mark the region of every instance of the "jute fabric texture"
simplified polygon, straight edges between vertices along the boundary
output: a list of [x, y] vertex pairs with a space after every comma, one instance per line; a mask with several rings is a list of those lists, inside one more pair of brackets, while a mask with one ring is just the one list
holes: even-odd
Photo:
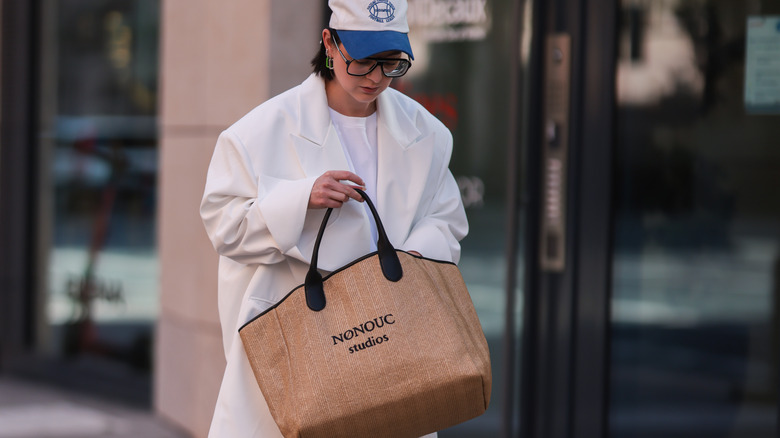
[[455, 425], [484, 413], [490, 401], [492, 379], [488, 347], [479, 321], [461, 274], [455, 264], [417, 257], [394, 249], [404, 273], [398, 281], [388, 280], [383, 272], [378, 253], [372, 253], [328, 275], [322, 282], [326, 303], [320, 311], [313, 311], [307, 305], [305, 285], [296, 288], [277, 304], [241, 327], [240, 334], [259, 386], [268, 403], [273, 418], [286, 438], [343, 437], [414, 438]]

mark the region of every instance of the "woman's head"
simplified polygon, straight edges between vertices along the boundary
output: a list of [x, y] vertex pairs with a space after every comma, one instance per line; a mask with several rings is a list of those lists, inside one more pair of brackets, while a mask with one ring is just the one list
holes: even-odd
[[336, 31], [325, 29], [323, 33], [323, 41], [331, 69], [332, 79], [326, 82], [326, 90], [329, 106], [335, 110], [345, 115], [358, 117], [370, 115], [376, 110], [375, 102], [379, 95], [387, 89], [392, 80], [392, 74], [397, 71], [397, 66], [407, 62], [401, 51], [380, 52], [371, 57], [360, 59], [353, 58], [348, 52], [343, 44], [337, 42]]
[[[407, 0], [329, 0], [329, 6], [332, 12], [328, 31], [337, 47], [342, 46], [352, 59], [378, 58], [380, 54], [403, 52], [413, 59], [413, 55], [408, 37], [409, 30], [406, 18]], [[344, 54], [329, 53], [330, 42], [324, 36], [327, 32], [323, 31], [323, 37], [319, 50], [311, 62], [315, 73], [329, 81], [334, 78], [332, 67], [329, 59], [335, 59]], [[350, 72], [357, 71], [356, 65], [352, 65]], [[409, 66], [405, 65], [401, 76]]]
[[312, 62], [315, 72], [326, 79], [326, 91], [329, 106], [340, 113], [350, 116], [367, 116], [376, 110], [376, 99], [390, 84], [392, 78], [404, 75], [411, 64], [412, 53], [408, 37], [408, 26], [406, 20], [407, 0], [328, 0], [331, 11], [330, 27], [322, 31], [322, 42], [319, 52]]

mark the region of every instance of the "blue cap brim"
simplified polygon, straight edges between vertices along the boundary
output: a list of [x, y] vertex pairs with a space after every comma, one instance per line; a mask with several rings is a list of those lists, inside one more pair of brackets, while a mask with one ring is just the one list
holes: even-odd
[[391, 51], [400, 51], [407, 54], [412, 60], [414, 59], [407, 34], [394, 31], [359, 31], [337, 30], [338, 36], [350, 56], [354, 59], [362, 59], [367, 58], [382, 52]]

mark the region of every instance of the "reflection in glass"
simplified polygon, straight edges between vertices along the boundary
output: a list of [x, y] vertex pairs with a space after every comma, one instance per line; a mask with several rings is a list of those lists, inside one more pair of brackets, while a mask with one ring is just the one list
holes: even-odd
[[[503, 380], [503, 340], [506, 322], [505, 313], [506, 296], [505, 283], [508, 267], [506, 262], [507, 166], [510, 125], [510, 90], [513, 79], [510, 53], [518, 30], [514, 28], [512, 2], [491, 1], [470, 3], [471, 7], [432, 8], [429, 1], [409, 0], [410, 37], [415, 58], [412, 66], [404, 77], [394, 80], [393, 86], [421, 103], [453, 132], [454, 145], [450, 168], [458, 182], [470, 224], [469, 235], [462, 241], [462, 255], [459, 265], [481, 321], [490, 348], [493, 377], [493, 390], [488, 411], [480, 417], [440, 433], [441, 437], [474, 437], [499, 436], [502, 425], [502, 400], [505, 391], [518, 391]], [[520, 326], [519, 315], [515, 322]], [[441, 2], [452, 5], [457, 2]]]
[[149, 368], [152, 324], [157, 314], [157, 262], [155, 246], [155, 199], [157, 164], [156, 104], [158, 25], [159, 3], [155, 0], [45, 0], [42, 9], [43, 20], [41, 44], [42, 57], [40, 107], [41, 204], [39, 208], [43, 282], [45, 289], [45, 319], [49, 325], [41, 330], [43, 348], [53, 355], [74, 358], [105, 358], [143, 369]]
[[747, 115], [743, 102], [746, 24], [748, 15], [778, 13], [778, 2], [674, 1], [623, 1], [617, 72], [617, 133], [616, 226], [614, 244], [610, 436], [615, 437], [777, 437], [777, 325], [780, 295], [780, 195], [780, 148], [776, 147], [780, 129], [775, 116]]

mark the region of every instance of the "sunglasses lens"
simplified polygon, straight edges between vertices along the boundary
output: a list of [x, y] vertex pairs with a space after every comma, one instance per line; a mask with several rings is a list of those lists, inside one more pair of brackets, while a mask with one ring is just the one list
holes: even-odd
[[367, 74], [374, 69], [377, 63], [377, 60], [365, 59], [359, 60], [352, 60], [348, 65], [347, 70], [349, 74], [357, 76], [362, 76]]
[[404, 75], [408, 70], [410, 66], [410, 61], [402, 59], [390, 61], [383, 61], [383, 73], [388, 77], [399, 77]]

